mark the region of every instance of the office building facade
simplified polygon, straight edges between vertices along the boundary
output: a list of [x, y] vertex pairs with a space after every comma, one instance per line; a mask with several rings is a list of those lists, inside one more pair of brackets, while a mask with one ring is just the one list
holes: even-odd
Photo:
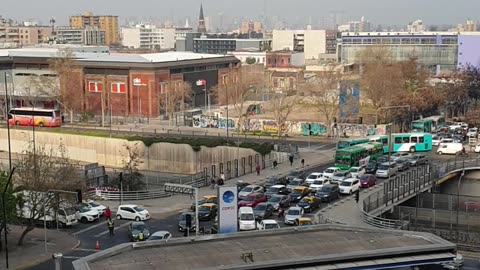
[[56, 32], [57, 41], [68, 44], [85, 45], [102, 45], [106, 44], [105, 35], [105, 30], [95, 27], [96, 28], [89, 27], [81, 29], [76, 29], [69, 27], [65, 27], [61, 28], [57, 28], [55, 32]]
[[158, 28], [153, 25], [137, 25], [134, 27], [121, 29], [122, 37], [122, 44], [130, 48], [141, 49], [161, 50], [166, 49], [171, 49], [175, 48], [175, 28]]
[[91, 27], [97, 27], [101, 29], [105, 30], [105, 41], [106, 45], [114, 45], [120, 43], [120, 38], [119, 29], [118, 16], [108, 15], [94, 15], [90, 12], [85, 13], [85, 14], [77, 16], [71, 16], [69, 20], [70, 22], [70, 27], [75, 29]]

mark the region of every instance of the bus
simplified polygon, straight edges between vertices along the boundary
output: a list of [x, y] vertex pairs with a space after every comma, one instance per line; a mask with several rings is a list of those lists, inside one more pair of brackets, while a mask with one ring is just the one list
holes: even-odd
[[[418, 132], [418, 133], [415, 132], [411, 133], [396, 133], [392, 134], [392, 153], [399, 152], [424, 152], [432, 150], [432, 134], [428, 133]], [[370, 141], [380, 143], [383, 145], [383, 150], [384, 154], [388, 154], [389, 150], [389, 142], [388, 135], [382, 135], [378, 136], [370, 137]]]
[[383, 145], [380, 143], [374, 142], [365, 143], [356, 145], [351, 147], [347, 147], [342, 149], [337, 149], [335, 157], [335, 166], [342, 170], [346, 170], [352, 167], [357, 166], [364, 166], [371, 160], [376, 160], [383, 155]]
[[62, 122], [61, 115], [60, 111], [52, 109], [45, 109], [26, 107], [19, 108], [10, 109], [8, 117], [9, 118], [8, 123], [10, 125], [16, 125], [31, 126], [33, 125], [41, 127], [60, 127]]
[[348, 147], [354, 146], [360, 144], [367, 143], [369, 142], [369, 138], [360, 138], [348, 139], [344, 138], [346, 139], [340, 139], [337, 144], [337, 149], [342, 149]]
[[445, 117], [441, 115], [436, 115], [438, 116], [433, 116], [413, 121], [411, 122], [412, 131], [421, 132], [425, 132], [429, 133], [441, 127], [445, 126]]

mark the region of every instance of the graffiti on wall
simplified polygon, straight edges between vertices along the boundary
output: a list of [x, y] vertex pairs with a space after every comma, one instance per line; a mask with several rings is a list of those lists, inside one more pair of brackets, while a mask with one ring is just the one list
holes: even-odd
[[[328, 124], [317, 122], [287, 121], [283, 128], [283, 132], [292, 135], [309, 135], [309, 128], [310, 128], [313, 136], [325, 136], [330, 128]], [[385, 125], [379, 125], [375, 127], [371, 125], [357, 124], [338, 123], [336, 128], [330, 133], [339, 133], [342, 135], [357, 137], [376, 135], [385, 135]], [[278, 126], [275, 120], [267, 119], [245, 119], [245, 125], [239, 125], [237, 118], [228, 118], [228, 127], [230, 130], [239, 126], [244, 126], [245, 131], [254, 132], [263, 132], [278, 133]], [[199, 115], [193, 116], [193, 127], [200, 128], [214, 128], [225, 129], [227, 126], [227, 118]]]

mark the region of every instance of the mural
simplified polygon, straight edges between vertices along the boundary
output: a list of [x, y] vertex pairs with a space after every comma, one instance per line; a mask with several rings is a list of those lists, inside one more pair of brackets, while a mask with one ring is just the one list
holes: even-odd
[[[375, 128], [373, 125], [338, 123], [336, 129], [331, 131], [334, 133], [354, 137], [358, 137], [376, 135], [384, 135], [386, 130], [385, 125], [378, 125]], [[309, 125], [310, 125], [313, 136], [322, 136], [326, 135], [329, 128], [327, 124], [316, 122], [306, 122], [300, 121], [298, 122], [288, 121], [283, 128], [284, 133], [295, 135], [309, 135]], [[275, 120], [267, 119], [246, 119], [245, 130], [251, 132], [263, 132], [278, 133], [278, 127]], [[193, 127], [200, 128], [216, 128], [223, 129], [227, 128], [227, 119], [221, 117], [219, 118], [210, 116], [196, 115], [193, 118]], [[228, 128], [231, 129], [238, 128], [239, 124], [237, 118], [228, 118]]]

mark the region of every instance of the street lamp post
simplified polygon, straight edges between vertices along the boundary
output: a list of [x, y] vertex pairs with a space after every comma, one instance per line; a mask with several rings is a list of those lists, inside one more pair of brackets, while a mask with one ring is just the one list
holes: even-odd
[[459, 179], [458, 181], [457, 188], [457, 203], [456, 228], [456, 239], [458, 243], [459, 235], [459, 219], [460, 201], [460, 196], [459, 198], [460, 193], [460, 189], [461, 181], [462, 181], [465, 174], [465, 169], [463, 169]]

